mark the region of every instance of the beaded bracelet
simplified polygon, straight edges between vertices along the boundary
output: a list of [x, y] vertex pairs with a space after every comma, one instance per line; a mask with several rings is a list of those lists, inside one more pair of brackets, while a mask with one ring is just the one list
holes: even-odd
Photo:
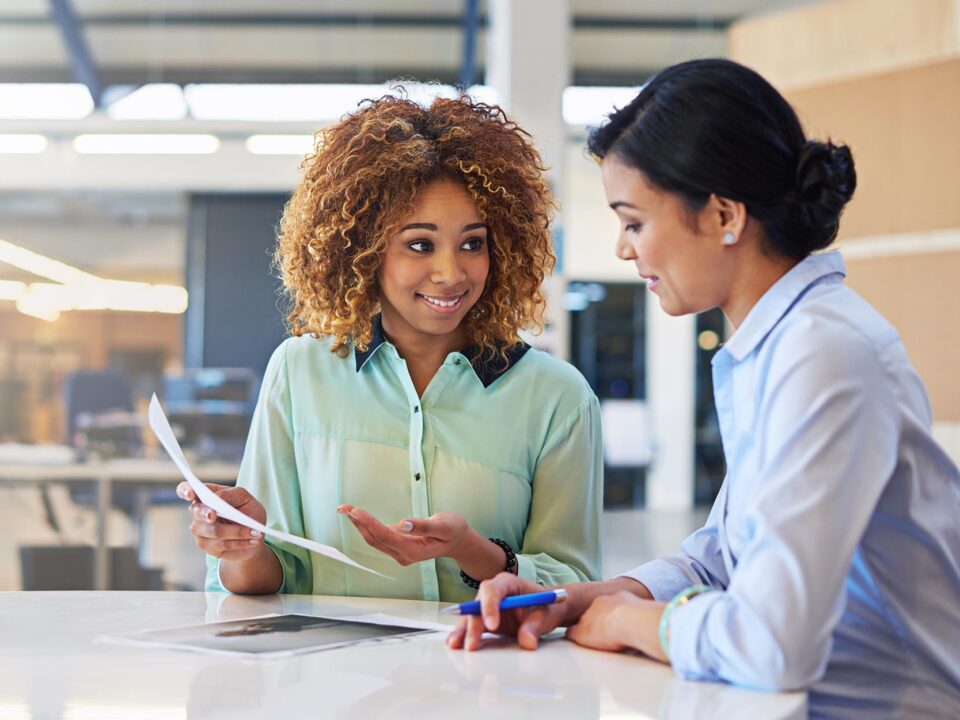
[[[513, 572], [513, 568], [517, 565], [517, 561], [516, 554], [507, 542], [498, 538], [488, 538], [489, 541], [497, 545], [504, 550], [506, 557], [506, 562], [504, 571], [509, 572]], [[474, 589], [479, 588], [480, 582], [468, 575], [461, 569], [460, 572], [460, 578], [465, 584]]]
[[669, 620], [674, 610], [690, 601], [694, 597], [700, 594], [714, 590], [710, 586], [699, 584], [688, 587], [680, 592], [671, 599], [665, 607], [661, 616], [659, 624], [659, 640], [662, 648], [668, 660], [670, 659], [669, 644]]

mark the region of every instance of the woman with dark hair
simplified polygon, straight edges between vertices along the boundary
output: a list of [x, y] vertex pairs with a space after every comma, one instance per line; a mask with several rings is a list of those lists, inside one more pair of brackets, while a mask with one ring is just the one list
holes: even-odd
[[500, 614], [499, 599], [536, 589], [521, 579], [502, 575], [481, 585], [482, 617], [465, 619], [449, 637], [450, 646], [476, 649], [483, 630], [516, 634], [522, 647], [535, 648], [540, 635], [564, 624], [574, 642], [606, 650], [633, 648], [671, 665], [684, 676], [771, 690], [809, 688], [813, 714], [845, 714], [861, 709], [874, 717], [960, 716], [960, 472], [931, 438], [929, 401], [894, 328], [843, 283], [844, 265], [839, 253], [816, 254], [835, 239], [842, 211], [857, 185], [849, 148], [807, 139], [792, 108], [773, 87], [753, 71], [727, 60], [700, 60], [665, 68], [590, 138], [590, 151], [600, 160], [607, 199], [621, 221], [616, 255], [634, 264], [668, 314], [679, 315], [721, 307], [735, 332], [713, 358], [715, 394], [728, 472], [706, 525], [686, 539], [679, 554], [653, 561], [609, 581], [568, 586], [568, 603]]
[[540, 157], [526, 134], [496, 107], [461, 99], [436, 99], [428, 108], [398, 95], [368, 102], [320, 135], [318, 149], [303, 162], [304, 175], [288, 202], [280, 226], [276, 259], [291, 303], [288, 318], [294, 335], [276, 350], [267, 368], [236, 488], [211, 487], [223, 499], [270, 527], [328, 544], [394, 580], [359, 571], [220, 519], [184, 484], [178, 489], [191, 504], [195, 541], [209, 556], [208, 588], [244, 593], [309, 593], [458, 601], [472, 598], [479, 582], [504, 570], [544, 586], [599, 577], [602, 459], [598, 400], [575, 368], [521, 342], [518, 331], [539, 326], [543, 305], [541, 283], [554, 264], [548, 225], [552, 204]]

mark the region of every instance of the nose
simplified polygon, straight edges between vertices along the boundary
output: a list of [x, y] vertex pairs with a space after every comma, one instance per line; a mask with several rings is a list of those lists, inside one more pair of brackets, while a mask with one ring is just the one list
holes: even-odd
[[618, 238], [615, 249], [616, 255], [619, 259], [626, 261], [631, 261], [636, 259], [636, 253], [633, 247], [622, 233]]
[[459, 255], [455, 250], [435, 253], [433, 266], [431, 272], [431, 281], [438, 285], [455, 285], [462, 282], [466, 279], [466, 272]]

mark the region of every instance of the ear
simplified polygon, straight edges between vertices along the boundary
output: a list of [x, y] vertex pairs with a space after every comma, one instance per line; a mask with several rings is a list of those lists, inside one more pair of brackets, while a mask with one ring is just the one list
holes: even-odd
[[[727, 245], [733, 245], [740, 239], [747, 223], [748, 214], [744, 203], [713, 194], [708, 201], [709, 218], [711, 223], [709, 227], [711, 233]], [[730, 241], [731, 233], [733, 242]]]

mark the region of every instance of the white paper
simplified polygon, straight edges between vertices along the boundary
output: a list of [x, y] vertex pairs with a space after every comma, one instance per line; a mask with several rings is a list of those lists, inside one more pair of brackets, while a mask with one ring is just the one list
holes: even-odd
[[387, 579], [393, 579], [354, 561], [337, 549], [327, 545], [269, 528], [246, 515], [224, 501], [197, 478], [190, 468], [180, 446], [155, 394], [151, 398], [148, 414], [150, 426], [160, 442], [196, 494], [199, 501], [216, 512], [218, 516], [270, 536], [306, 549], [334, 560]]

